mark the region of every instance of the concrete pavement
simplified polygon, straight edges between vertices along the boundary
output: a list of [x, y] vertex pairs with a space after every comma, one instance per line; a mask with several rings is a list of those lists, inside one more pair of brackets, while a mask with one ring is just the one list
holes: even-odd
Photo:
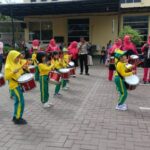
[[[70, 83], [70, 87], [68, 91], [61, 91], [63, 98], [53, 98], [54, 86], [50, 84], [50, 100], [54, 100], [55, 106], [47, 109], [43, 108], [40, 101], [39, 85], [37, 83], [37, 88], [30, 92], [25, 93], [24, 95], [26, 102], [24, 117], [28, 122], [28, 124], [24, 126], [20, 126], [14, 125], [11, 121], [13, 109], [13, 100], [9, 99], [8, 86], [1, 87], [0, 90], [0, 150], [150, 150], [150, 85], [140, 85], [136, 90], [129, 92], [127, 103], [129, 108], [128, 111], [124, 112], [116, 111], [115, 106], [117, 102], [117, 94], [114, 83], [107, 81], [106, 77], [107, 73], [107, 69], [102, 66], [92, 66], [90, 69], [90, 76], [81, 75], [77, 75], [77, 78], [71, 78]], [[142, 73], [141, 69], [139, 71], [139, 77]], [[143, 108], [147, 107], [147, 109]]]

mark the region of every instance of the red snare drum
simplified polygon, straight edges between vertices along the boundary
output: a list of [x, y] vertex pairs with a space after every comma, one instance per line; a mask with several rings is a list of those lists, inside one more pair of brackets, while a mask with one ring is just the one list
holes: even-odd
[[59, 71], [61, 74], [61, 78], [65, 80], [68, 80], [69, 79], [70, 71], [69, 69], [65, 68], [64, 69], [60, 69]]
[[75, 68], [69, 68], [70, 70], [70, 76], [75, 77], [76, 76], [75, 73]]
[[34, 75], [30, 73], [29, 73], [22, 75], [18, 80], [18, 81], [20, 84], [24, 92], [30, 91], [31, 90], [35, 88], [36, 86], [35, 80], [34, 79]]
[[4, 75], [0, 73], [0, 87], [4, 85], [5, 85], [5, 81], [3, 76]]
[[112, 57], [110, 57], [110, 64], [114, 64], [115, 63], [115, 59], [112, 55]]
[[55, 84], [59, 84], [60, 82], [61, 74], [55, 71], [52, 71], [49, 73], [50, 83]]
[[30, 73], [33, 73], [34, 75], [35, 71], [35, 66], [34, 65], [30, 65], [29, 68]]
[[129, 61], [130, 64], [137, 64], [139, 60], [139, 56], [135, 55], [131, 55]]

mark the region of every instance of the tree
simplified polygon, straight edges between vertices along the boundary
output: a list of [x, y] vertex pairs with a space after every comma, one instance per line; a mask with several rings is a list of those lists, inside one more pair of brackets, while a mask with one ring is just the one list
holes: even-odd
[[119, 36], [122, 40], [123, 39], [125, 35], [130, 35], [131, 37], [132, 42], [136, 45], [140, 45], [142, 41], [142, 38], [144, 37], [141, 36], [139, 31], [134, 29], [129, 26], [125, 26], [121, 31], [119, 34]]

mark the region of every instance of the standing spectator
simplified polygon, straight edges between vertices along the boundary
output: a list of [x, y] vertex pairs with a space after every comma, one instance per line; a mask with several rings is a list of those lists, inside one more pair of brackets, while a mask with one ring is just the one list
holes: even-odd
[[[89, 75], [88, 70], [89, 70], [88, 63], [88, 49], [89, 45], [88, 42], [83, 38], [85, 37], [81, 37], [80, 40], [79, 44], [78, 45], [79, 53], [80, 67], [80, 73], [82, 76], [84, 69], [85, 66], [85, 74], [88, 75]], [[84, 68], [83, 66], [84, 64]]]
[[2, 70], [3, 58], [3, 42], [0, 42], [0, 73]]
[[100, 55], [100, 64], [105, 64], [106, 55], [106, 51], [104, 46], [103, 45]]
[[143, 68], [144, 66], [143, 80], [144, 84], [149, 83], [150, 83], [150, 36], [148, 36], [148, 40], [147, 43], [144, 44], [141, 49], [142, 51], [142, 53], [144, 57], [144, 65]]

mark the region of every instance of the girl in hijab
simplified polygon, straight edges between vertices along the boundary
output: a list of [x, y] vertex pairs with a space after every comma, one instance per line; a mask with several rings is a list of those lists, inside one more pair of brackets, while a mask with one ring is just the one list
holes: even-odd
[[131, 38], [129, 35], [125, 35], [124, 37], [123, 48], [124, 51], [127, 51], [127, 55], [129, 56], [132, 55], [138, 55], [138, 53], [135, 45], [132, 43]]
[[48, 53], [56, 51], [60, 51], [60, 49], [56, 44], [56, 42], [54, 38], [52, 39], [51, 39], [47, 48], [46, 51]]
[[69, 45], [68, 50], [70, 55], [72, 56], [71, 59], [75, 64], [76, 68], [78, 65], [78, 50], [79, 52], [78, 47], [77, 49], [78, 43], [75, 41], [74, 41]]
[[24, 72], [23, 70], [25, 63], [26, 65], [26, 61], [22, 61], [22, 63], [20, 63], [21, 61], [20, 59], [21, 53], [20, 53], [15, 50], [11, 50], [8, 55], [6, 60], [5, 69], [5, 79], [8, 80], [9, 84], [9, 87], [13, 95], [14, 101], [14, 113], [12, 121], [16, 124], [27, 124], [26, 119], [25, 121], [22, 117], [24, 112], [24, 98], [22, 90], [17, 80]]

